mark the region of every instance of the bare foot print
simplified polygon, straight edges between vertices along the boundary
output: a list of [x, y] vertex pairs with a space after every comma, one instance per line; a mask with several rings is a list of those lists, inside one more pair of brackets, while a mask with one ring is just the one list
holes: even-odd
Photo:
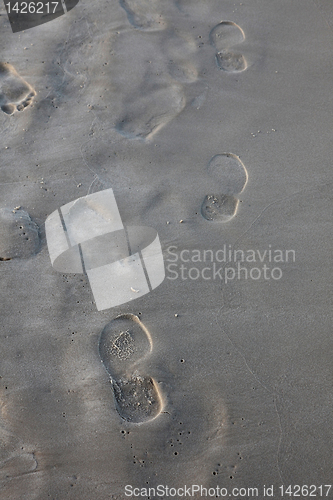
[[123, 116], [116, 125], [117, 131], [129, 139], [135, 139], [148, 140], [182, 111], [186, 102], [181, 84], [171, 83], [149, 85], [149, 78], [146, 78], [142, 90], [138, 92], [138, 97], [135, 96], [132, 100], [127, 100]]
[[0, 261], [6, 261], [11, 260], [14, 258], [27, 258], [33, 255], [38, 251], [40, 244], [39, 230], [37, 225], [32, 221], [28, 213], [22, 209], [13, 209], [7, 208], [0, 208]]
[[136, 315], [125, 314], [117, 317], [106, 325], [102, 332], [99, 345], [100, 356], [105, 368], [110, 376], [113, 388], [117, 411], [124, 420], [135, 423], [147, 422], [157, 417], [162, 409], [162, 400], [155, 381], [150, 377], [140, 375], [137, 369], [144, 359], [152, 351], [152, 341], [148, 331]]
[[245, 38], [243, 30], [236, 24], [230, 21], [223, 21], [213, 28], [210, 34], [210, 40], [211, 44], [217, 50], [216, 57], [217, 66], [221, 69], [228, 72], [237, 72], [244, 71], [247, 66], [246, 60], [242, 54], [232, 52], [228, 49], [243, 42]]
[[126, 11], [129, 22], [136, 28], [141, 30], [148, 31], [158, 31], [166, 29], [166, 24], [160, 12], [158, 7], [159, 3], [155, 0], [120, 0], [120, 4], [122, 8]]
[[32, 103], [33, 98], [36, 94], [35, 90], [19, 75], [13, 66], [8, 63], [0, 62], [0, 105], [2, 110], [7, 114], [13, 114], [16, 110], [21, 111], [23, 110]]
[[217, 195], [211, 194], [206, 196], [202, 204], [201, 211], [203, 217], [207, 220], [219, 222], [227, 222], [233, 218], [236, 214], [239, 203], [239, 201], [234, 195], [241, 193], [245, 188], [248, 178], [247, 170], [238, 156], [231, 153], [224, 153], [213, 156], [208, 165], [208, 172], [215, 184], [222, 194]]

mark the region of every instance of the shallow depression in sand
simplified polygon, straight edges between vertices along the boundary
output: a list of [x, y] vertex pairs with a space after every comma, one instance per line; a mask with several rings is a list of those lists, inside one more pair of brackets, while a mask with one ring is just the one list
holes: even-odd
[[13, 456], [8, 457], [7, 459], [0, 463], [0, 480], [2, 481], [8, 478], [12, 478], [35, 471], [37, 467], [37, 463], [32, 453], [20, 453]]
[[207, 195], [204, 200], [201, 209], [202, 216], [207, 220], [214, 221], [223, 222], [227, 222], [234, 217], [236, 213], [239, 201], [233, 196], [225, 195]]
[[161, 15], [160, 2], [156, 0], [120, 0], [120, 4], [124, 9], [126, 11], [129, 22], [136, 28], [146, 31], [159, 31], [165, 29], [166, 25], [165, 21]]
[[217, 50], [216, 55], [216, 62], [219, 69], [229, 72], [239, 72], [243, 71], [247, 68], [247, 64], [246, 60], [242, 54], [231, 51], [230, 48], [243, 42], [245, 38], [243, 30], [235, 23], [231, 21], [223, 21], [213, 28], [210, 34], [210, 43]]
[[105, 326], [101, 334], [99, 345], [99, 353], [104, 366], [110, 377], [113, 389], [117, 411], [124, 420], [135, 423], [145, 422], [155, 418], [162, 410], [162, 401], [156, 383], [151, 377], [139, 375], [140, 363], [152, 351], [152, 341], [148, 331], [136, 315], [125, 314], [117, 317]]
[[31, 104], [33, 99], [36, 94], [35, 90], [20, 76], [11, 64], [0, 62], [0, 105], [2, 110], [7, 114], [13, 114], [16, 110], [21, 111], [23, 110]]
[[32, 221], [28, 213], [22, 209], [11, 209], [7, 207], [0, 209], [0, 261], [10, 260], [14, 258], [27, 258], [33, 255], [38, 251], [40, 244], [39, 230], [37, 224]]
[[118, 122], [116, 126], [117, 131], [129, 139], [135, 139], [148, 140], [165, 125], [181, 112], [185, 105], [185, 97], [181, 85], [173, 84], [166, 84], [153, 86], [149, 85], [145, 85], [145, 90], [141, 93], [140, 97], [136, 97], [126, 103], [124, 115]]
[[231, 21], [223, 21], [213, 28], [210, 34], [210, 41], [213, 46], [219, 51], [220, 51], [228, 47], [231, 47], [240, 43], [244, 42], [245, 36], [243, 30], [235, 23]]
[[213, 182], [212, 187], [212, 191], [218, 188], [221, 194], [210, 194], [205, 196], [201, 208], [201, 214], [208, 221], [227, 222], [235, 216], [239, 205], [239, 200], [234, 196], [242, 192], [246, 185], [248, 178], [247, 170], [238, 156], [231, 153], [222, 153], [214, 156], [209, 162], [207, 167], [208, 173]]
[[222, 153], [214, 156], [209, 162], [207, 169], [209, 174], [218, 186], [222, 193], [229, 195], [238, 194], [244, 190], [248, 179], [248, 173], [243, 163], [237, 155], [230, 153]]
[[225, 71], [232, 72], [240, 72], [245, 70], [247, 66], [246, 60], [242, 54], [239, 54], [226, 50], [216, 53], [216, 61], [218, 68], [219, 68]]

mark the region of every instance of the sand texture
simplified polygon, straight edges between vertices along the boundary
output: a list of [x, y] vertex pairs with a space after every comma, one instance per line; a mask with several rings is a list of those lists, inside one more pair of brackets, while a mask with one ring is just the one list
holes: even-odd
[[[0, 500], [125, 500], [125, 485], [142, 488], [200, 485], [206, 488], [258, 488], [258, 498], [263, 498], [263, 486], [273, 486], [276, 500], [281, 485], [326, 485], [332, 482], [333, 393], [332, 388], [332, 87], [333, 3], [328, 0], [169, 0], [84, 0], [53, 21], [13, 34], [3, 3], [0, 14], [0, 119], [1, 141], [0, 186], [0, 341]], [[124, 228], [147, 227], [157, 231], [163, 252], [166, 277], [162, 283], [151, 273], [149, 294], [132, 282], [131, 301], [98, 311], [86, 272], [61, 272], [51, 265], [44, 222], [52, 214], [76, 199], [112, 188]], [[150, 500], [168, 499], [151, 493]]]

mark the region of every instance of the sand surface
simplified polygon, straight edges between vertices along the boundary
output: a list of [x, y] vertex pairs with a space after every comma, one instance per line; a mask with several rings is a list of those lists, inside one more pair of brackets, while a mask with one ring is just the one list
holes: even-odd
[[[262, 499], [264, 485], [274, 486], [274, 498], [279, 498], [279, 485], [320, 485], [332, 483], [332, 435], [333, 413], [332, 370], [332, 84], [333, 4], [328, 0], [244, 0], [240, 3], [224, 0], [131, 0], [90, 2], [82, 0], [73, 10], [49, 23], [13, 34], [3, 4], [0, 19], [0, 118], [1, 140], [0, 187], [1, 354], [0, 363], [0, 498], [5, 500], [36, 499], [125, 500], [125, 485], [141, 488], [198, 484], [206, 488], [257, 488]], [[166, 274], [164, 282], [149, 293], [123, 305], [98, 311], [86, 275], [57, 272], [50, 263], [44, 224], [50, 214], [75, 199], [112, 188], [123, 220], [127, 226], [148, 226], [157, 230], [163, 250]], [[245, 262], [222, 262], [229, 250], [249, 259]], [[237, 264], [245, 268], [238, 276]]]

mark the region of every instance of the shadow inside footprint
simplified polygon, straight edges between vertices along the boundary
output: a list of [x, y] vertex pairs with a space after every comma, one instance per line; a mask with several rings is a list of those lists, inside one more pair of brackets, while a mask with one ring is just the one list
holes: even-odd
[[0, 105], [2, 110], [7, 114], [13, 114], [16, 110], [21, 111], [23, 110], [32, 103], [33, 98], [36, 94], [35, 90], [20, 76], [12, 65], [0, 62]]
[[150, 377], [140, 375], [137, 369], [144, 359], [152, 350], [152, 341], [148, 331], [138, 317], [132, 314], [124, 314], [117, 317], [106, 325], [102, 331], [99, 346], [99, 353], [105, 368], [110, 376], [113, 388], [117, 411], [124, 420], [135, 423], [146, 422], [158, 416], [162, 409], [162, 400], [155, 381]]
[[238, 156], [231, 153], [222, 153], [214, 156], [210, 161], [207, 168], [210, 176], [214, 182], [215, 190], [218, 185], [221, 195], [206, 195], [201, 207], [201, 214], [207, 220], [221, 222], [227, 222], [235, 216], [239, 204], [239, 200], [234, 195], [241, 193], [245, 188], [248, 178], [247, 170]]

